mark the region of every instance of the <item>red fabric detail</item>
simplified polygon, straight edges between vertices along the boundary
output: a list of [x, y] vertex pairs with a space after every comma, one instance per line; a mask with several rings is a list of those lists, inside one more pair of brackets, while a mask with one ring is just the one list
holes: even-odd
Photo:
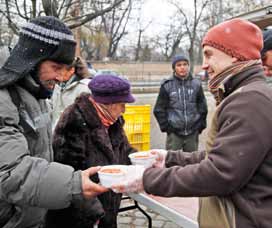
[[263, 39], [261, 30], [257, 26], [252, 23], [248, 21], [236, 18], [238, 19], [233, 19], [219, 24], [211, 28], [207, 33], [203, 39], [202, 43], [202, 47], [208, 45], [220, 50], [233, 57], [237, 57], [240, 61], [260, 59], [261, 57], [260, 52], [263, 47]]

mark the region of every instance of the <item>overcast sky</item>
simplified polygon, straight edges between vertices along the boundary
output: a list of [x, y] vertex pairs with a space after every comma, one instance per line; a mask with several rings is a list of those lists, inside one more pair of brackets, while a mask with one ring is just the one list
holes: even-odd
[[171, 17], [174, 11], [175, 7], [172, 5], [166, 0], [145, 0], [144, 3], [142, 11], [142, 15], [143, 21], [146, 23], [143, 23], [144, 25], [152, 20], [152, 24], [151, 27], [153, 28], [148, 27], [148, 33], [152, 33], [154, 31], [158, 31], [163, 25], [167, 25], [171, 19]]

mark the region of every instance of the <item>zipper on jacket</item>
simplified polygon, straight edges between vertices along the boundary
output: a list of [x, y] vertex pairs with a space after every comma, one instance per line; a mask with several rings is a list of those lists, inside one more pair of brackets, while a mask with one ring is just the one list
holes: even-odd
[[186, 100], [185, 87], [185, 83], [183, 79], [182, 82], [183, 96], [184, 113], [185, 125], [185, 130], [184, 128], [185, 134], [186, 136], [187, 134], [187, 121], [188, 123], [187, 116], [187, 111]]

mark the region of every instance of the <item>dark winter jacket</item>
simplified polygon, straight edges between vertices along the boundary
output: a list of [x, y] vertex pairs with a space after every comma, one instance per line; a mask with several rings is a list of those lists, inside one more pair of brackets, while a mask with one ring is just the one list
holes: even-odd
[[271, 211], [272, 207], [272, 119], [271, 111], [272, 107], [272, 90], [264, 80], [262, 67], [255, 66], [231, 78], [225, 86], [225, 98], [216, 109], [208, 135], [206, 146], [206, 152], [183, 153], [177, 152], [169, 152], [166, 161], [166, 166], [172, 168], [164, 169], [152, 168], [145, 171], [143, 180], [145, 190], [149, 193], [169, 197], [173, 196], [188, 197], [196, 196], [201, 197], [199, 212], [199, 221], [200, 227], [241, 228], [270, 228], [272, 223]]
[[[84, 93], [76, 99], [75, 103], [70, 106], [65, 110], [56, 127], [54, 135], [53, 147], [55, 152], [54, 159], [59, 162], [73, 166], [76, 170], [88, 168], [92, 166], [101, 166], [113, 164], [130, 164], [128, 156], [134, 149], [130, 145], [123, 129], [124, 120], [120, 118], [112, 125], [107, 129], [101, 122], [94, 107], [88, 98], [89, 94]], [[76, 208], [71, 207], [61, 212], [50, 211], [47, 222], [52, 224], [48, 227], [82, 228], [89, 227], [102, 215], [103, 209], [105, 213], [104, 217], [100, 220], [99, 227], [107, 228], [112, 227], [116, 227], [116, 219], [118, 211], [120, 205], [121, 195], [110, 191], [99, 196], [91, 201], [86, 201], [81, 205]], [[97, 175], [90, 177], [95, 183], [99, 182]], [[63, 215], [58, 217], [56, 212]], [[78, 208], [84, 209], [78, 212]]]
[[162, 83], [160, 90], [154, 109], [154, 114], [160, 126], [161, 131], [169, 133], [175, 133], [179, 135], [189, 135], [198, 131], [201, 133], [206, 127], [207, 106], [201, 83], [198, 79], [194, 79], [191, 74], [187, 78], [183, 79], [178, 78], [177, 76], [173, 76]]

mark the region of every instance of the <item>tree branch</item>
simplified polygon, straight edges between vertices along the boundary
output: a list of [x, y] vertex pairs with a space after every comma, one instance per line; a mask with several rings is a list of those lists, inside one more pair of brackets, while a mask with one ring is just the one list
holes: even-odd
[[82, 17], [75, 17], [70, 20], [72, 20], [77, 21], [69, 26], [70, 29], [73, 29], [82, 25], [83, 25], [88, 22], [106, 13], [110, 11], [114, 8], [121, 4], [121, 3], [126, 0], [116, 0], [112, 5], [100, 11], [93, 13], [85, 15]]

